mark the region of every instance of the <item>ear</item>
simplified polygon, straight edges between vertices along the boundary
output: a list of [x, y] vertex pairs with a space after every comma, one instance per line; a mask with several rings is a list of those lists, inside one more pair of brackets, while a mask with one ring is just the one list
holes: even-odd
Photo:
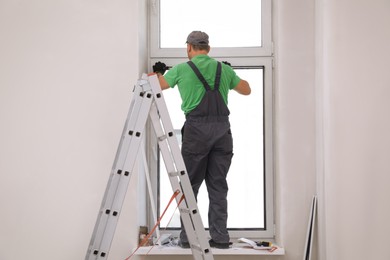
[[192, 49], [192, 48], [191, 44], [187, 44], [187, 53], [189, 53]]

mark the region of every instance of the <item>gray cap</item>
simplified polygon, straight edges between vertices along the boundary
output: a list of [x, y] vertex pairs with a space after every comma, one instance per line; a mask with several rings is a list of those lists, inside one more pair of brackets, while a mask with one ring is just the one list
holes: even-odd
[[209, 45], [209, 37], [205, 32], [197, 31], [193, 31], [188, 35], [186, 43], [192, 44], [195, 45]]

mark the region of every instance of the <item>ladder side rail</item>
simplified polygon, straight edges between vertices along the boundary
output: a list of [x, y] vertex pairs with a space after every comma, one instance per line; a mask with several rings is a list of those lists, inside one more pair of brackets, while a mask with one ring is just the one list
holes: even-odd
[[142, 91], [142, 89], [138, 84], [134, 86], [133, 94], [132, 95], [131, 102], [125, 122], [125, 124], [121, 135], [121, 139], [117, 149], [116, 155], [113, 164], [112, 168], [112, 172], [114, 172], [116, 168], [118, 163], [124, 161], [126, 156], [125, 155], [122, 150], [122, 149], [126, 149], [127, 150], [128, 148], [124, 143], [127, 136], [126, 133], [127, 133], [129, 128], [133, 126], [135, 124], [134, 122], [137, 114], [138, 115], [139, 114], [139, 110], [141, 105], [142, 99], [137, 98], [140, 94]]
[[[122, 136], [123, 143], [124, 143], [123, 147], [120, 151], [116, 162], [113, 166], [113, 175], [120, 179], [121, 174], [124, 173], [123, 169], [128, 159], [129, 151], [131, 148], [134, 141], [135, 135], [128, 134], [130, 131], [134, 131], [138, 123], [139, 125], [139, 120], [142, 120], [142, 113], [146, 113], [141, 110], [150, 105], [144, 97], [141, 85], [137, 85], [137, 87], [133, 97], [135, 99], [135, 103], [134, 108], [131, 113], [127, 119], [128, 123], [125, 131]], [[117, 189], [111, 191], [113, 196], [109, 196], [109, 198], [104, 206], [104, 208], [112, 207]]]
[[142, 99], [137, 98], [141, 92], [142, 88], [136, 87], [134, 90], [129, 109], [122, 133], [110, 175], [102, 201], [94, 229], [89, 246], [87, 254], [86, 259], [95, 259], [99, 250], [104, 233], [107, 223], [109, 215], [105, 214], [105, 209], [111, 205], [112, 205], [118, 185], [119, 185], [120, 177], [117, 173], [116, 169], [118, 168], [118, 165], [123, 165], [126, 157], [127, 151], [130, 145], [130, 140], [127, 136], [128, 129], [132, 127], [135, 123], [135, 121], [141, 105]]
[[[181, 152], [176, 136], [173, 138], [167, 138], [167, 142], [169, 143], [169, 147], [171, 151], [173, 159], [179, 173], [186, 173], [184, 174], [177, 174], [180, 180], [180, 184], [186, 195], [185, 197], [185, 202], [191, 213], [193, 224], [197, 234], [202, 231], [199, 230], [204, 230], [204, 226], [201, 217], [194, 217], [194, 215], [200, 215], [197, 205], [197, 203], [192, 191], [192, 186], [190, 182], [184, 161], [182, 157]], [[173, 128], [165, 102], [162, 97], [161, 100], [157, 100], [158, 110], [162, 119], [161, 121], [163, 124], [164, 129], [168, 132], [174, 132]], [[204, 239], [200, 239], [200, 243], [203, 248], [209, 247], [208, 240]], [[188, 191], [190, 191], [191, 196], [187, 196]], [[159, 101], [162, 104], [158, 104]], [[167, 120], [164, 119], [166, 116]]]
[[[122, 134], [120, 143], [117, 152], [110, 177], [102, 203], [102, 204], [95, 227], [91, 242], [86, 258], [90, 260], [97, 259], [97, 257], [104, 257], [99, 259], [106, 259], [111, 242], [111, 240], [108, 244], [107, 240], [111, 237], [112, 229], [109, 233], [106, 229], [110, 229], [110, 226], [114, 226], [110, 223], [110, 219], [114, 216], [112, 214], [119, 215], [117, 210], [115, 214], [111, 209], [116, 198], [120, 184], [124, 180], [121, 180], [122, 171], [118, 169], [123, 169], [127, 158], [128, 151], [131, 146], [131, 140], [134, 136], [128, 135], [129, 129], [133, 129], [137, 121], [144, 100], [141, 96], [142, 90], [142, 86], [137, 86], [134, 91], [132, 100], [124, 129]], [[130, 175], [123, 171], [123, 174]], [[147, 113], [145, 113], [147, 117]]]
[[[166, 136], [161, 125], [160, 119], [157, 113], [153, 111], [153, 105], [150, 116], [150, 117], [157, 136], [159, 141], [158, 142], [165, 166], [167, 170], [172, 188], [173, 192], [179, 190], [180, 194], [188, 196], [192, 193], [192, 189], [187, 193], [183, 190], [178, 175], [181, 173], [176, 170], [174, 161], [169, 148], [169, 144]], [[182, 222], [187, 232], [187, 235], [191, 245], [191, 249], [193, 254], [194, 259], [199, 260], [208, 259], [203, 257], [203, 250], [199, 240], [199, 236], [194, 228], [193, 222], [190, 210], [185, 200], [183, 200], [179, 205], [180, 214], [181, 216]], [[176, 200], [178, 204], [180, 202], [181, 196], [177, 196]], [[200, 232], [204, 232], [204, 226], [200, 229]], [[174, 135], [172, 138], [176, 138]]]
[[[183, 219], [183, 223], [187, 229], [195, 229], [194, 232], [186, 232], [190, 242], [198, 241], [201, 249], [203, 251], [205, 259], [213, 259], [209, 244], [196, 201], [192, 189], [183, 158], [182, 157], [178, 142], [176, 137], [174, 134], [174, 130], [162, 92], [157, 76], [155, 75], [149, 77], [150, 84], [155, 96], [155, 102], [161, 118], [162, 125], [160, 124], [164, 129], [167, 136], [167, 141], [176, 166], [177, 171], [181, 173], [178, 175], [181, 187], [185, 195], [185, 201], [187, 205], [187, 209], [181, 208], [181, 211], [190, 209], [191, 223], [185, 223], [185, 219]], [[196, 235], [196, 237], [191, 240], [192, 233]]]
[[179, 174], [175, 166], [172, 155], [171, 154], [167, 143], [165, 142], [168, 137], [161, 126], [160, 119], [156, 105], [152, 104], [151, 110], [149, 115], [154, 129], [157, 137], [160, 150], [163, 148], [161, 147], [165, 148], [164, 145], [166, 145], [166, 150], [164, 149], [164, 152], [161, 152], [167, 172], [169, 176], [176, 176]]
[[151, 104], [152, 103], [153, 95], [147, 92], [143, 93], [142, 91], [143, 101], [137, 118], [136, 123], [133, 129], [129, 129], [128, 135], [132, 136], [130, 145], [130, 149], [127, 151], [127, 155], [122, 169], [117, 170], [121, 172], [120, 176], [120, 180], [115, 197], [112, 204], [110, 208], [105, 211], [110, 210], [106, 229], [104, 239], [103, 239], [99, 250], [107, 255], [111, 245], [119, 218], [132, 173], [136, 162], [137, 161], [139, 148], [141, 143], [143, 134]]
[[[211, 254], [210, 247], [204, 227], [197, 204], [188, 175], [184, 162], [182, 158], [177, 139], [176, 135], [170, 136], [168, 134], [168, 137], [165, 141], [167, 147], [166, 150], [170, 149], [175, 166], [176, 164], [177, 177], [171, 176], [172, 183], [173, 182], [179, 183], [182, 191], [185, 196], [184, 200], [179, 206], [180, 211], [182, 216], [189, 216], [189, 219], [182, 217], [183, 224], [185, 227], [187, 232], [186, 233], [189, 240], [192, 248], [197, 247], [196, 249], [200, 250], [204, 252], [204, 259], [213, 259]], [[163, 114], [160, 110], [160, 114], [163, 118]], [[197, 244], [193, 243], [196, 241], [199, 243]], [[194, 258], [195, 257], [195, 253], [193, 249]], [[169, 129], [167, 132], [171, 132]]]
[[[168, 146], [168, 142], [166, 140], [166, 136], [161, 125], [156, 106], [152, 105], [150, 116], [151, 121], [156, 134], [158, 139], [159, 146], [164, 163], [173, 191], [178, 191], [181, 195], [176, 197], [176, 201], [179, 205], [179, 208], [187, 208], [182, 204], [186, 203], [184, 201], [179, 204], [181, 197], [184, 193], [181, 186], [179, 182], [178, 175], [179, 173], [176, 168], [170, 150]], [[184, 216], [180, 216], [183, 218], [188, 218], [190, 217], [189, 213]]]

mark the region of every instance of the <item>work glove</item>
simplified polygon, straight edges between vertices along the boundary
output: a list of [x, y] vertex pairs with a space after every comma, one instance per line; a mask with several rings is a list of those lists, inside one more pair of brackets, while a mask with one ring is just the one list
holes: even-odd
[[226, 61], [223, 61], [221, 62], [231, 67], [231, 63], [230, 63]]
[[153, 72], [157, 73], [161, 73], [163, 76], [165, 72], [168, 68], [165, 63], [160, 62], [159, 60], [158, 63], [157, 61], [153, 67]]

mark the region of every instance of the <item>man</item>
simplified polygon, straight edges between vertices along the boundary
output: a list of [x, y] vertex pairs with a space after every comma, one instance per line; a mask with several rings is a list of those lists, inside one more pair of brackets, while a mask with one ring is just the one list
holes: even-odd
[[[189, 62], [180, 64], [172, 68], [163, 76], [164, 72], [157, 62], [153, 69], [157, 73], [162, 90], [177, 85], [183, 102], [181, 107], [185, 114], [186, 120], [182, 130], [182, 154], [188, 173], [195, 197], [196, 199], [201, 183], [205, 180], [209, 196], [209, 227], [211, 238], [209, 242], [211, 247], [224, 248], [229, 248], [229, 242], [230, 238], [227, 229], [227, 199], [228, 187], [226, 178], [233, 154], [233, 144], [229, 121], [228, 92], [232, 89], [243, 95], [249, 95], [251, 91], [248, 82], [239, 78], [230, 66], [223, 64], [208, 56], [210, 50], [208, 34], [200, 31], [193, 31], [188, 36], [186, 43]], [[180, 245], [185, 248], [189, 247], [188, 239], [183, 228], [180, 235]]]

